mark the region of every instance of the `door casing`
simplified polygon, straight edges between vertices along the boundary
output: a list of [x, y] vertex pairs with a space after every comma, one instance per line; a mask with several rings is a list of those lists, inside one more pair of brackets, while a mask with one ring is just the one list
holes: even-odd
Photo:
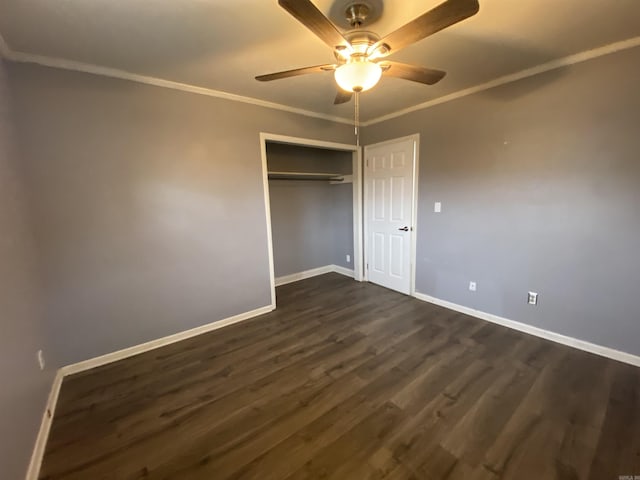
[[275, 279], [270, 204], [266, 146], [267, 142], [272, 142], [311, 147], [322, 148], [333, 150], [348, 151], [352, 153], [353, 203], [354, 263], [354, 280], [363, 282], [364, 276], [363, 234], [362, 199], [362, 168], [363, 164], [362, 149], [355, 145], [338, 143], [306, 138], [288, 136], [261, 132], [260, 137], [264, 197], [268, 245], [268, 257], [270, 273], [272, 307], [276, 308]]

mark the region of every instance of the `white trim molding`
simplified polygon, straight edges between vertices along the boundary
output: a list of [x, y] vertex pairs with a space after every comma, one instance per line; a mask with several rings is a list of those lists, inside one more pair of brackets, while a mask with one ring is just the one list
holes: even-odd
[[39, 65], [75, 71], [115, 78], [160, 87], [224, 99], [282, 111], [344, 124], [350, 124], [354, 122], [350, 119], [321, 113], [255, 98], [227, 92], [159, 78], [142, 75], [111, 68], [50, 57], [13, 52], [10, 58], [14, 61], [24, 63], [34, 63]]
[[70, 375], [111, 363], [155, 349], [203, 334], [271, 312], [275, 309], [275, 305], [268, 305], [263, 307], [197, 327], [164, 337], [93, 358], [63, 367], [60, 369], [64, 377]]
[[261, 131], [260, 136], [261, 162], [263, 186], [263, 199], [265, 211], [265, 217], [267, 236], [267, 247], [270, 285], [271, 303], [275, 308], [276, 303], [274, 258], [273, 249], [271, 218], [270, 197], [268, 175], [267, 152], [266, 142], [268, 137]]
[[515, 330], [561, 344], [584, 351], [631, 365], [640, 367], [640, 356], [635, 355], [585, 341], [523, 323], [464, 306], [417, 292], [413, 296], [420, 300], [471, 316]]
[[333, 150], [353, 151], [357, 151], [357, 146], [353, 144], [348, 144], [336, 142], [307, 138], [297, 137], [285, 135], [261, 132], [260, 137], [264, 140], [277, 143], [301, 146], [310, 147]]
[[564, 57], [517, 72], [500, 77], [485, 83], [474, 86], [446, 95], [385, 115], [360, 123], [365, 127], [398, 117], [413, 112], [425, 109], [499, 86], [550, 71], [576, 64], [610, 54], [640, 46], [640, 36], [632, 38]]
[[[211, 323], [154, 340], [62, 367], [56, 373], [48, 399], [27, 474], [27, 480], [37, 479], [60, 390], [64, 377], [75, 374], [124, 359], [225, 327], [271, 312], [276, 306], [272, 304]], [[354, 271], [338, 265], [327, 265], [322, 267], [290, 275], [276, 279], [276, 285], [282, 285], [306, 278], [333, 272], [353, 278]]]
[[354, 279], [354, 271], [344, 267], [336, 265], [327, 265], [324, 266], [295, 273], [275, 278], [275, 285], [280, 286], [321, 275], [334, 272]]
[[[56, 68], [98, 75], [125, 80], [202, 95], [220, 98], [288, 112], [348, 125], [353, 123], [353, 119], [326, 114], [232, 93], [134, 73], [117, 69], [58, 58], [15, 51], [10, 48], [0, 34], [0, 56], [12, 61], [22, 63], [31, 63]], [[640, 46], [640, 35], [626, 40], [616, 42], [593, 49], [564, 57], [517, 72], [500, 77], [485, 83], [474, 86], [378, 117], [362, 122], [361, 126], [366, 127], [416, 111], [421, 110], [515, 81], [610, 54]]]
[[364, 280], [365, 274], [363, 220], [364, 220], [363, 207], [364, 209], [363, 196], [364, 174], [363, 163], [364, 153], [362, 148], [358, 146], [357, 151], [353, 153], [352, 170], [352, 199], [354, 207], [353, 224], [354, 251], [353, 260], [353, 278], [360, 282]]
[[348, 268], [337, 265], [332, 265], [333, 269], [332, 271], [339, 274], [346, 276], [350, 278], [355, 278], [355, 274], [353, 269], [348, 269]]
[[[273, 301], [275, 305], [275, 288], [278, 284], [275, 275], [273, 252], [273, 243], [270, 208], [270, 201], [266, 142], [272, 142], [307, 147], [311, 147], [348, 152], [352, 152], [353, 216], [354, 220], [353, 224], [354, 234], [353, 254], [354, 264], [353, 278], [357, 281], [362, 281], [364, 275], [362, 235], [362, 201], [361, 197], [362, 179], [362, 149], [356, 145], [270, 133], [260, 132], [259, 136], [261, 156], [267, 235], [271, 289]], [[291, 282], [303, 279], [292, 276]], [[328, 270], [316, 274], [328, 273]]]
[[61, 370], [57, 370], [54, 379], [43, 415], [40, 427], [27, 471], [26, 480], [38, 480], [40, 469], [49, 435], [58, 398], [64, 375]]
[[306, 116], [349, 125], [353, 123], [352, 119], [317, 112], [251, 97], [174, 81], [148, 76], [113, 68], [58, 58], [13, 51], [7, 47], [7, 54], [6, 58], [14, 62], [35, 64], [43, 66], [91, 74], [124, 80], [170, 89], [229, 100]]
[[[228, 326], [271, 312], [275, 309], [275, 303], [263, 307], [191, 329], [86, 360], [65, 366], [57, 370], [47, 402], [26, 475], [26, 480], [37, 480], [38, 478], [61, 387], [64, 377], [75, 374], [127, 358]], [[336, 265], [329, 265], [322, 267], [290, 275], [276, 279], [276, 284], [281, 285], [327, 273], [334, 272], [353, 278], [355, 271]]]
[[334, 271], [332, 264], [324, 266], [299, 272], [278, 277], [275, 278], [275, 285], [280, 286], [317, 276], [329, 273]]
[[64, 377], [114, 362], [174, 343], [225, 327], [234, 324], [271, 312], [275, 309], [275, 305], [268, 305], [263, 307], [220, 320], [215, 322], [164, 337], [90, 359], [62, 367], [57, 371], [47, 403], [26, 476], [26, 480], [37, 480], [40, 470], [60, 390]]

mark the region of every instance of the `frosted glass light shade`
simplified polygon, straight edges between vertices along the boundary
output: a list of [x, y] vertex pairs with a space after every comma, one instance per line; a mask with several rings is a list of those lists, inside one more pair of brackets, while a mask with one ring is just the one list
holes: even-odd
[[382, 73], [381, 67], [375, 63], [367, 61], [356, 61], [342, 65], [336, 69], [334, 74], [337, 84], [344, 90], [349, 92], [364, 91], [368, 90], [377, 84], [381, 77]]

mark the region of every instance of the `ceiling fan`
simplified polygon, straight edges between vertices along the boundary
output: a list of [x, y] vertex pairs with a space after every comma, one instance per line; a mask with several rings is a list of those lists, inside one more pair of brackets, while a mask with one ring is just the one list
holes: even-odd
[[429, 85], [435, 84], [446, 75], [444, 71], [386, 60], [388, 56], [407, 46], [476, 14], [479, 10], [478, 0], [448, 0], [382, 38], [375, 33], [360, 28], [366, 21], [371, 9], [366, 0], [355, 1], [346, 5], [346, 17], [352, 29], [342, 34], [338, 29], [310, 0], [278, 0], [278, 4], [332, 48], [336, 59], [336, 63], [301, 68], [264, 75], [256, 76], [257, 81], [271, 81], [300, 75], [333, 71], [336, 82], [340, 88], [333, 104], [339, 104], [347, 102], [352, 98], [353, 94], [368, 90], [375, 86], [383, 75], [400, 78]]

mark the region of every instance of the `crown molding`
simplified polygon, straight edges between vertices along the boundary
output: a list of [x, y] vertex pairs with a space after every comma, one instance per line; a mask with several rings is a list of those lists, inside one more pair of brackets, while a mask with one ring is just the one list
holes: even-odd
[[13, 51], [4, 44], [7, 49], [6, 59], [19, 63], [26, 63], [86, 73], [119, 79], [165, 88], [234, 101], [311, 117], [349, 125], [353, 123], [352, 119], [325, 114], [250, 97], [192, 85], [134, 73], [122, 70], [58, 58]]
[[[353, 125], [353, 119], [330, 115], [231, 93], [134, 73], [122, 70], [58, 58], [13, 51], [0, 34], [0, 57], [19, 63], [27, 63], [109, 77], [202, 95], [240, 102], [348, 125]], [[422, 110], [516, 81], [600, 57], [640, 46], [640, 35], [632, 38], [564, 57], [542, 64], [446, 95], [360, 123], [362, 127], [370, 126], [417, 111]]]
[[417, 111], [425, 109], [506, 84], [554, 70], [576, 64], [610, 54], [633, 48], [640, 46], [640, 36], [617, 42], [590, 50], [571, 55], [511, 74], [503, 76], [488, 82], [465, 89], [410, 107], [360, 123], [362, 127], [366, 127]]

